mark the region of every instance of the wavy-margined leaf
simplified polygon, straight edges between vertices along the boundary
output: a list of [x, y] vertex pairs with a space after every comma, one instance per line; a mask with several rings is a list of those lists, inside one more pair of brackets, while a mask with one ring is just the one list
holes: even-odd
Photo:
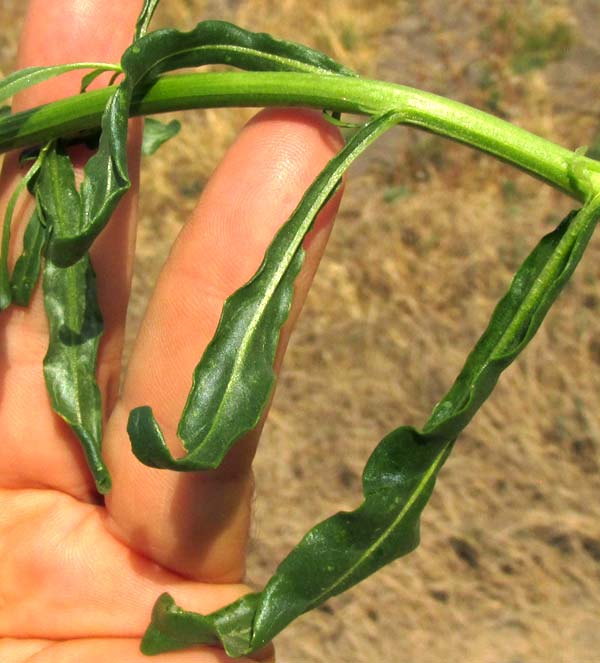
[[31, 296], [39, 277], [43, 253], [49, 234], [47, 225], [42, 220], [42, 213], [40, 208], [37, 204], [25, 230], [23, 241], [23, 248], [21, 254], [17, 260], [11, 278], [11, 288], [13, 303], [22, 306], [28, 306]]
[[168, 29], [152, 32], [137, 41], [125, 51], [121, 63], [126, 76], [108, 102], [101, 121], [102, 132], [98, 152], [87, 163], [81, 188], [83, 207], [83, 224], [78, 232], [56, 233], [52, 236], [48, 249], [49, 254], [57, 264], [69, 265], [81, 257], [105, 225], [120, 199], [130, 186], [127, 169], [126, 148], [129, 110], [134, 90], [152, 77], [177, 68], [213, 64], [226, 64], [245, 69], [256, 70], [290, 71], [353, 75], [351, 71], [321, 53], [294, 43], [277, 40], [263, 33], [253, 33], [221, 21], [205, 21], [189, 32]]
[[15, 208], [19, 198], [25, 190], [29, 184], [31, 184], [38, 173], [44, 160], [47, 148], [43, 148], [37, 155], [34, 162], [26, 173], [21, 179], [15, 188], [9, 200], [6, 208], [2, 232], [2, 240], [0, 248], [0, 311], [8, 307], [12, 301], [11, 280], [9, 272], [8, 260], [11, 232], [11, 226]]
[[137, 81], [147, 78], [153, 78], [162, 73], [185, 67], [194, 67], [207, 64], [224, 64], [247, 70], [268, 71], [288, 71], [355, 76], [354, 72], [323, 53], [294, 42], [276, 39], [268, 34], [248, 31], [228, 22], [212, 20], [201, 22], [190, 32], [183, 32], [173, 29], [162, 29], [151, 33], [134, 44], [123, 56], [123, 68], [134, 75]]
[[514, 278], [508, 292], [495, 309], [487, 329], [466, 362], [457, 380], [444, 399], [438, 404], [423, 431], [404, 426], [387, 435], [375, 449], [366, 466], [362, 477], [364, 502], [353, 512], [340, 512], [314, 527], [280, 565], [262, 592], [248, 595], [211, 615], [203, 616], [182, 610], [167, 593], [159, 598], [142, 644], [144, 653], [153, 654], [194, 644], [221, 642], [231, 656], [245, 655], [262, 647], [295, 618], [348, 588], [393, 560], [411, 551], [419, 544], [419, 517], [433, 489], [437, 474], [448, 456], [457, 437], [492, 391], [501, 373], [523, 349], [535, 334], [545, 315], [578, 264], [600, 215], [600, 195], [577, 212], [570, 214], [555, 231], [544, 237], [523, 264]]
[[0, 102], [13, 96], [17, 93], [29, 87], [71, 71], [81, 69], [93, 69], [101, 72], [108, 71], [121, 71], [120, 66], [107, 63], [82, 62], [61, 65], [43, 66], [38, 66], [30, 67], [19, 70], [0, 80]]
[[397, 114], [389, 113], [369, 121], [328, 164], [309, 188], [290, 218], [279, 231], [267, 251], [262, 264], [252, 279], [225, 301], [217, 330], [194, 372], [193, 384], [177, 431], [187, 452], [185, 457], [174, 460], [165, 442], [161, 431], [149, 407], [139, 407], [131, 412], [128, 427], [134, 453], [143, 462], [151, 466], [184, 470], [217, 468], [233, 444], [244, 434], [256, 426], [270, 396], [275, 380], [273, 365], [281, 327], [287, 318], [291, 304], [295, 279], [304, 259], [303, 241], [319, 212], [337, 187], [345, 170], [374, 140], [398, 120]]
[[[106, 493], [111, 487], [110, 477], [101, 457], [102, 424], [101, 398], [95, 375], [98, 348], [103, 329], [102, 316], [98, 306], [95, 275], [89, 257], [85, 255], [73, 265], [64, 268], [56, 265], [50, 258], [45, 261], [43, 281], [44, 302], [50, 330], [49, 346], [43, 365], [46, 384], [53, 410], [66, 421], [80, 440], [98, 489], [102, 493]], [[42, 166], [36, 190], [43, 213], [52, 229], [76, 228], [81, 220], [81, 202], [75, 186], [74, 170], [69, 157], [52, 146]]]
[[173, 120], [168, 123], [164, 123], [154, 118], [146, 117], [144, 121], [144, 127], [142, 147], [142, 154], [145, 156], [151, 156], [166, 142], [177, 135], [182, 127], [178, 120]]

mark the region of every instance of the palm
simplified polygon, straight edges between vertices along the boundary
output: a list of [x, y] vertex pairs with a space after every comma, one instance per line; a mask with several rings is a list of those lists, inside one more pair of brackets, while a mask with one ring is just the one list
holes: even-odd
[[[28, 310], [6, 310], [0, 319], [2, 354], [0, 480], [0, 660], [8, 662], [143, 661], [137, 649], [155, 598], [166, 590], [183, 606], [206, 613], [232, 600], [245, 591], [242, 585], [252, 483], [251, 462], [258, 438], [257, 431], [240, 443], [217, 472], [177, 475], [143, 467], [131, 454], [126, 432], [127, 412], [136, 405], [152, 404], [168, 438], [172, 440], [188, 386], [185, 381], [214, 330], [224, 298], [252, 276], [272, 235], [339, 141], [336, 134], [311, 113], [282, 111], [263, 114], [246, 128], [217, 171], [164, 268], [133, 351], [121, 394], [118, 390], [135, 232], [135, 187], [92, 251], [106, 327], [99, 358], [98, 375], [106, 411], [104, 452], [114, 483], [105, 505], [98, 499], [76, 439], [49, 408], [41, 368], [48, 340], [41, 292], [37, 292]], [[19, 67], [90, 59], [116, 61], [129, 41], [142, 0], [121, 3], [31, 0], [20, 50]], [[297, 287], [295, 317], [319, 258], [336, 205], [335, 200], [325, 209]], [[22, 109], [77, 91], [78, 78], [64, 78], [48, 87], [30, 90], [13, 104]], [[162, 656], [164, 661], [225, 661], [223, 652], [207, 649]], [[140, 126], [133, 122], [129, 169], [135, 183]], [[15, 157], [6, 159], [2, 183], [3, 198], [18, 174]], [[229, 201], [228, 183], [236, 181], [236, 201]]]

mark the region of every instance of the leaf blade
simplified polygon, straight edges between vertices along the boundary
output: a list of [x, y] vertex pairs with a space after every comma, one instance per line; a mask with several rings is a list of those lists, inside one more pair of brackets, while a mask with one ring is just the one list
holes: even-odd
[[34, 288], [38, 281], [42, 262], [42, 256], [49, 234], [47, 226], [41, 220], [41, 208], [37, 204], [29, 221], [24, 235], [22, 252], [15, 264], [10, 282], [13, 302], [21, 306], [28, 306]]
[[0, 248], [0, 311], [5, 309], [12, 303], [11, 275], [10, 277], [8, 262], [12, 221], [17, 202], [28, 186], [33, 182], [39, 171], [45, 158], [47, 146], [40, 151], [35, 160], [27, 172], [18, 183], [10, 197], [6, 208], [2, 231], [2, 238]]
[[177, 135], [181, 129], [181, 123], [177, 120], [173, 120], [168, 123], [164, 123], [154, 118], [146, 117], [144, 121], [144, 126], [142, 148], [142, 154], [145, 156], [151, 156], [165, 143]]
[[136, 23], [134, 41], [136, 41], [143, 37], [146, 33], [155, 11], [160, 1], [161, 0], [146, 0]]
[[[97, 299], [96, 278], [89, 258], [86, 254], [74, 264], [64, 268], [55, 264], [50, 258], [45, 261], [43, 277], [44, 304], [49, 325], [49, 345], [43, 364], [44, 377], [52, 408], [72, 429], [80, 441], [98, 490], [102, 493], [109, 492], [111, 485], [110, 476], [101, 456], [102, 428], [101, 397], [95, 374], [98, 349], [103, 329], [103, 322]], [[52, 146], [42, 166], [36, 192], [45, 217], [52, 228], [77, 227], [81, 219], [81, 201], [75, 186], [74, 170], [69, 157], [57, 151], [56, 146]]]
[[256, 426], [269, 399], [275, 380], [273, 365], [281, 328], [286, 319], [291, 305], [294, 283], [304, 258], [302, 243], [316, 216], [336, 189], [345, 170], [371, 143], [398, 120], [397, 113], [389, 113], [369, 121], [328, 164], [309, 188], [296, 209], [274, 238], [258, 271], [249, 282], [226, 300], [217, 330], [194, 372], [193, 384], [177, 431], [187, 452], [185, 457], [178, 459], [172, 457], [150, 408], [145, 406], [131, 411], [128, 428], [134, 454], [143, 462], [156, 467], [186, 470], [208, 469], [217, 467], [235, 442], [244, 434]]
[[249, 31], [226, 21], [208, 20], [200, 23], [188, 33], [172, 29], [162, 29], [149, 34], [137, 43], [124, 55], [123, 66], [131, 71], [137, 80], [150, 79], [162, 73], [180, 68], [201, 66], [207, 64], [223, 64], [254, 71], [289, 71], [356, 76], [353, 71], [324, 54], [298, 43], [274, 38], [268, 34]]
[[[101, 398], [95, 375], [98, 348], [103, 329], [102, 318], [97, 302], [96, 278], [88, 256], [84, 257], [74, 265], [65, 268], [59, 267], [49, 260], [45, 262], [43, 283], [44, 291], [44, 301], [50, 329], [49, 347], [43, 362], [44, 377], [53, 410], [70, 426], [77, 436], [85, 453], [88, 465], [94, 477], [98, 491], [103, 494], [107, 493], [111, 486], [110, 476], [101, 455], [102, 426], [101, 421]], [[78, 321], [77, 327], [70, 326], [66, 321], [75, 317]]]
[[35, 66], [19, 70], [0, 80], [0, 102], [9, 98], [21, 91], [45, 81], [74, 70], [83, 69], [91, 69], [105, 71], [120, 71], [120, 66], [107, 63], [81, 62], [60, 65], [44, 66]]

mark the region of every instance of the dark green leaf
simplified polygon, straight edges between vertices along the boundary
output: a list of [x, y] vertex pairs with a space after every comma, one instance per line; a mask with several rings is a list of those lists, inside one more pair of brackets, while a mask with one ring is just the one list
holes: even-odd
[[82, 220], [77, 229], [68, 229], [56, 230], [51, 237], [46, 253], [58, 266], [68, 266], [80, 259], [88, 250], [96, 237], [105, 226], [121, 198], [131, 185], [127, 171], [127, 157], [126, 153], [128, 110], [128, 100], [119, 86], [109, 99], [101, 121], [101, 134], [97, 153], [89, 159], [84, 169], [84, 178], [80, 189], [82, 205]]
[[143, 8], [137, 21], [136, 26], [134, 41], [138, 40], [145, 35], [154, 13], [160, 1], [161, 0], [145, 0]]
[[[338, 513], [313, 528], [281, 564], [261, 594], [252, 594], [204, 618], [178, 608], [168, 595], [163, 595], [156, 604], [152, 620], [142, 644], [144, 653], [157, 653], [186, 644], [213, 643], [217, 637], [231, 656], [241, 656], [261, 648], [296, 617], [338, 594], [398, 557], [411, 551], [418, 545], [420, 514], [430, 495], [437, 476], [457, 437], [492, 391], [501, 373], [524, 348], [534, 335], [545, 315], [578, 264], [600, 215], [600, 195], [577, 212], [570, 214], [555, 231], [543, 238], [518, 271], [507, 294], [495, 309], [488, 327], [468, 359], [457, 381], [437, 407], [422, 432], [410, 427], [401, 427], [384, 438], [370, 457], [363, 475], [364, 502], [355, 511]], [[256, 609], [253, 619], [244, 612], [238, 618], [240, 603], [245, 600], [247, 609]], [[252, 624], [246, 645], [239, 636], [246, 632], [248, 623]], [[239, 635], [233, 641], [228, 639], [229, 632]], [[223, 614], [230, 616], [223, 628]], [[193, 639], [195, 624], [198, 637]]]
[[304, 259], [302, 243], [315, 218], [337, 187], [343, 174], [352, 162], [382, 133], [398, 120], [396, 113], [388, 113], [367, 123], [329, 163], [309, 188], [293, 214], [277, 234], [265, 255], [262, 265], [252, 279], [225, 302], [217, 330], [194, 372], [193, 384], [177, 431], [188, 454], [177, 461], [172, 457], [149, 407], [136, 408], [130, 415], [128, 430], [135, 455], [144, 463], [157, 467], [187, 470], [215, 468], [220, 464], [229, 449], [242, 435], [255, 427], [269, 399], [275, 381], [273, 364], [281, 327], [288, 315], [292, 299], [294, 282]]
[[12, 295], [10, 285], [10, 277], [8, 261], [10, 242], [12, 219], [17, 201], [22, 192], [26, 188], [24, 180], [21, 180], [13, 192], [7, 206], [4, 219], [0, 252], [0, 311], [9, 307], [12, 301]]
[[11, 106], [5, 105], [4, 106], [0, 106], [0, 118], [2, 118], [7, 116], [11, 114]]
[[50, 240], [48, 253], [57, 264], [66, 265], [71, 264], [82, 256], [105, 225], [120, 199], [130, 186], [127, 170], [126, 148], [129, 110], [135, 89], [153, 77], [176, 68], [214, 64], [227, 64], [245, 69], [262, 70], [312, 72], [346, 75], [353, 75], [350, 71], [322, 54], [294, 43], [276, 40], [266, 34], [252, 33], [225, 22], [209, 21], [198, 24], [194, 30], [184, 33], [174, 30], [161, 30], [150, 33], [133, 44], [123, 55], [122, 66], [126, 76], [108, 102], [102, 118], [102, 133], [98, 152], [87, 163], [81, 188], [83, 207], [83, 222], [80, 230], [73, 233], [55, 233]]
[[95, 376], [96, 362], [98, 347], [103, 328], [101, 313], [97, 305], [96, 279], [88, 255], [68, 268], [58, 267], [48, 259], [45, 264], [43, 281], [45, 305], [50, 327], [50, 339], [48, 351], [44, 360], [44, 375], [52, 407], [69, 425], [80, 440], [99, 493], [109, 492], [111, 485], [110, 476], [101, 457], [101, 399]]
[[0, 102], [11, 97], [22, 90], [52, 78], [73, 70], [82, 69], [98, 69], [102, 71], [113, 70], [121, 70], [117, 65], [102, 63], [92, 63], [85, 62], [81, 63], [75, 63], [42, 67], [31, 67], [19, 70], [8, 76], [0, 81]]
[[167, 124], [153, 118], [146, 117], [144, 123], [144, 128], [142, 148], [142, 154], [145, 156], [151, 156], [166, 142], [178, 134], [182, 126], [179, 121], [173, 120]]
[[41, 266], [42, 254], [48, 238], [48, 229], [41, 219], [41, 211], [37, 205], [28, 223], [23, 240], [23, 250], [15, 265], [11, 279], [11, 290], [14, 303], [21, 306], [28, 306], [34, 288], [38, 280]]
[[5, 213], [2, 235], [2, 241], [0, 249], [0, 311], [8, 307], [12, 300], [12, 296], [8, 261], [8, 257], [10, 244], [11, 226], [15, 208], [19, 198], [26, 188], [33, 180], [39, 171], [45, 157], [46, 149], [44, 148], [37, 154], [34, 162], [15, 188], [9, 200]]
[[159, 30], [149, 34], [125, 52], [122, 63], [124, 68], [137, 82], [154, 77], [162, 73], [185, 67], [195, 67], [207, 64], [226, 64], [242, 69], [262, 71], [288, 71], [355, 76], [354, 72], [324, 54], [297, 43], [276, 39], [265, 33], [253, 33], [225, 21], [203, 21], [188, 33], [170, 29]]
[[[110, 477], [101, 457], [102, 424], [101, 399], [95, 376], [98, 347], [103, 329], [102, 317], [98, 306], [95, 275], [89, 257], [85, 255], [73, 265], [65, 268], [58, 266], [48, 258], [45, 263], [43, 283], [44, 301], [50, 329], [49, 347], [44, 360], [44, 375], [52, 407], [69, 425], [80, 440], [99, 492], [107, 493], [111, 486]], [[38, 198], [45, 217], [53, 230], [75, 229], [81, 221], [81, 202], [75, 186], [74, 170], [69, 157], [52, 147], [43, 163], [37, 187]]]

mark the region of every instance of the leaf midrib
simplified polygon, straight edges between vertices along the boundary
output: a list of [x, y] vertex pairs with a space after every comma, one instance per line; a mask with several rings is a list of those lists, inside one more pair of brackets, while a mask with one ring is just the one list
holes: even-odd
[[432, 463], [411, 495], [398, 515], [384, 533], [373, 542], [350, 568], [332, 584], [313, 600], [307, 610], [317, 605], [327, 598], [335, 593], [335, 589], [354, 573], [357, 568], [379, 547], [385, 542], [401, 522], [425, 489], [429, 481], [437, 472], [443, 462], [445, 453], [454, 440], [452, 439], [447, 441], [435, 458], [435, 462]]

